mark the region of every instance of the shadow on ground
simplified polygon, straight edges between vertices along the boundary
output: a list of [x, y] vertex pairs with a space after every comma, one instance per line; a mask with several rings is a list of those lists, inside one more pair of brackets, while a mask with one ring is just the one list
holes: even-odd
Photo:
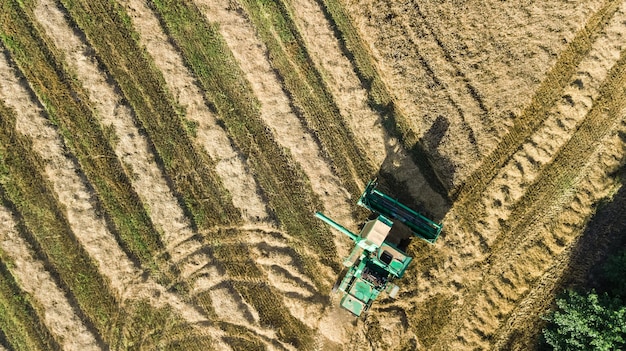
[[[436, 152], [437, 147], [446, 133], [450, 125], [449, 121], [444, 116], [439, 116], [433, 124], [416, 145], [410, 150], [403, 148], [401, 143], [392, 138], [388, 139], [386, 145], [386, 157], [379, 169], [377, 174], [380, 190], [411, 208], [418, 211], [436, 222], [441, 222], [452, 205], [446, 194], [432, 184], [434, 183], [441, 184], [438, 178], [436, 182], [429, 178], [437, 177], [437, 171], [432, 168], [432, 163], [437, 161], [436, 168], [450, 170], [453, 166], [446, 158]], [[418, 154], [423, 158], [428, 158], [428, 162], [416, 160]]]

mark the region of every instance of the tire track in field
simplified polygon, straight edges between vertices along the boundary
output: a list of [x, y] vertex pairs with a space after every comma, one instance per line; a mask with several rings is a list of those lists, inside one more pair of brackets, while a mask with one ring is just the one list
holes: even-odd
[[[404, 128], [412, 130], [421, 137], [421, 142], [430, 155], [443, 183], [447, 190], [455, 186], [471, 172], [471, 167], [479, 161], [480, 154], [473, 128], [468, 125], [463, 108], [455, 98], [468, 95], [464, 86], [453, 78], [445, 79], [449, 65], [441, 67], [438, 63], [429, 61], [420, 47], [420, 39], [414, 28], [410, 27], [411, 20], [405, 18], [395, 4], [379, 1], [375, 1], [350, 12], [357, 13], [360, 18], [366, 18], [365, 22], [375, 24], [376, 28], [360, 30], [372, 47], [372, 52], [377, 61], [381, 78], [393, 89], [394, 102], [407, 117], [407, 124]], [[442, 116], [447, 123], [447, 130], [439, 131], [433, 135], [427, 132]], [[439, 47], [434, 44], [429, 46], [436, 53], [438, 59], [443, 56]], [[482, 114], [470, 96], [467, 100], [477, 109], [473, 113]], [[453, 86], [458, 93], [451, 93], [449, 84]], [[357, 27], [363, 27], [369, 24], [357, 23]]]
[[74, 308], [68, 300], [63, 290], [58, 287], [54, 279], [41, 262], [37, 260], [29, 245], [14, 229], [16, 225], [9, 210], [3, 206], [0, 206], [0, 248], [11, 260], [10, 271], [24, 291], [33, 296], [43, 310], [42, 321], [59, 342], [64, 350], [74, 350], [79, 351], [86, 350], [102, 350], [92, 332], [88, 330], [81, 319], [75, 312]]
[[466, 225], [472, 225], [470, 218], [477, 218], [478, 214], [474, 212], [474, 204], [479, 201], [485, 189], [491, 182], [500, 170], [518, 149], [522, 141], [529, 138], [543, 122], [547, 113], [563, 95], [563, 91], [582, 60], [587, 56], [598, 36], [620, 5], [620, 0], [609, 0], [595, 13], [591, 16], [583, 27], [560, 54], [555, 64], [547, 73], [543, 81], [536, 91], [531, 101], [504, 136], [499, 144], [465, 180], [463, 184], [454, 192], [456, 199], [455, 207], [463, 214], [461, 218]]
[[9, 64], [3, 54], [0, 64], [2, 75], [3, 100], [16, 111], [17, 122], [16, 130], [31, 138], [33, 150], [43, 159], [46, 174], [61, 205], [65, 206], [66, 216], [71, 228], [86, 251], [94, 260], [101, 273], [108, 279], [115, 294], [125, 299], [146, 298], [156, 307], [169, 305], [189, 323], [197, 323], [207, 320], [193, 308], [150, 278], [143, 277], [143, 273], [129, 258], [116, 241], [115, 237], [109, 230], [104, 218], [95, 204], [95, 197], [79, 168], [70, 157], [57, 131], [44, 116], [40, 107], [31, 101], [31, 93], [24, 88], [27, 84]]
[[238, 151], [233, 148], [231, 141], [223, 128], [218, 125], [217, 118], [208, 108], [193, 76], [188, 70], [178, 52], [162, 29], [157, 18], [144, 2], [133, 0], [119, 0], [127, 9], [135, 29], [140, 35], [140, 41], [145, 47], [147, 51], [154, 59], [155, 64], [162, 73], [167, 84], [168, 89], [184, 109], [186, 118], [197, 123], [196, 140], [216, 162], [216, 171], [223, 183], [230, 193], [235, 206], [240, 209], [245, 219], [250, 222], [267, 221], [269, 216], [265, 203], [259, 194], [259, 187], [251, 174], [246, 161]]
[[[486, 310], [489, 305], [499, 312], [492, 312], [493, 322], [506, 317], [515, 306], [508, 303], [509, 311], [504, 311], [507, 299], [515, 302], [528, 291], [527, 286], [532, 284], [553, 262], [548, 258], [559, 252], [579, 234], [578, 230], [582, 224], [576, 225], [576, 220], [584, 220], [590, 214], [591, 206], [597, 199], [590, 201], [576, 200], [564, 226], [558, 229], [548, 224], [549, 229], [544, 235], [540, 234], [541, 225], [555, 216], [555, 212], [572, 202], [574, 192], [592, 164], [593, 155], [603, 152], [606, 135], [614, 132], [618, 123], [624, 119], [626, 80], [626, 56], [623, 50], [620, 60], [611, 69], [606, 80], [599, 89], [598, 97], [585, 119], [552, 161], [528, 189], [520, 200], [512, 206], [511, 214], [503, 233], [492, 246], [487, 262], [491, 265], [483, 274], [483, 278], [471, 288], [473, 292], [469, 294], [470, 301], [465, 301], [466, 306], [455, 320], [463, 320], [468, 311], [477, 311], [480, 306]], [[481, 336], [479, 337], [466, 336], [473, 339], [487, 339], [498, 326], [497, 322], [487, 328], [479, 327], [488, 318], [484, 315], [476, 320], [466, 321], [465, 325], [473, 326], [473, 331], [468, 333]], [[582, 194], [604, 194], [598, 186], [580, 187]], [[480, 294], [485, 291], [488, 296], [481, 300]]]
[[254, 94], [261, 103], [260, 109], [263, 122], [270, 128], [275, 139], [282, 147], [288, 149], [310, 180], [312, 189], [322, 202], [326, 211], [333, 214], [340, 222], [356, 225], [353, 218], [350, 204], [353, 200], [322, 155], [319, 145], [302, 124], [301, 120], [297, 117], [277, 75], [267, 58], [267, 48], [257, 36], [254, 27], [243, 14], [243, 10], [227, 0], [212, 1], [196, 0], [195, 2], [210, 22], [219, 24], [219, 30], [251, 85]]
[[[492, 123], [487, 117], [488, 111], [475, 89], [451, 56], [449, 52], [439, 39], [426, 19], [417, 2], [406, 2], [404, 3], [394, 3], [391, 8], [390, 15], [401, 17], [401, 30], [407, 34], [409, 43], [413, 46], [419, 60], [437, 85], [441, 85], [446, 92], [447, 101], [454, 109], [459, 117], [459, 129], [465, 133], [469, 142], [463, 147], [468, 147], [467, 151], [471, 150], [479, 158], [489, 149], [488, 145], [481, 144], [489, 140], [489, 130], [493, 129]], [[474, 118], [479, 118], [481, 123], [471, 122]], [[460, 137], [456, 133], [454, 137]]]

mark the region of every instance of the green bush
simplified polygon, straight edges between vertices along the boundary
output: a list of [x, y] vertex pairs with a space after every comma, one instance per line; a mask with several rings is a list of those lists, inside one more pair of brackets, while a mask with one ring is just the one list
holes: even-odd
[[564, 296], [557, 299], [558, 309], [552, 313], [547, 319], [550, 323], [543, 332], [546, 342], [556, 350], [621, 350], [626, 348], [626, 307], [619, 298], [610, 297], [607, 293], [599, 295], [594, 291], [584, 294], [580, 294], [570, 290]]
[[608, 290], [614, 295], [620, 297], [624, 300], [626, 300], [626, 249], [617, 254], [609, 257], [607, 261], [602, 268], [603, 277], [607, 280]]

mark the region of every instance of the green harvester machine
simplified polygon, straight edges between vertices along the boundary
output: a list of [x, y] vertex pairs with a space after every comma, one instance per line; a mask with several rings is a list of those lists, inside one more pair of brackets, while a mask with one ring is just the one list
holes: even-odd
[[333, 288], [333, 292], [339, 291], [342, 295], [340, 305], [358, 317], [368, 310], [380, 293], [384, 291], [391, 297], [395, 298], [399, 290], [398, 286], [392, 283], [396, 279], [401, 278], [412, 260], [402, 248], [408, 244], [405, 239], [400, 242], [391, 239], [389, 234], [394, 226], [403, 226], [409, 229], [412, 236], [416, 236], [430, 243], [434, 243], [442, 230], [442, 225], [436, 223], [385, 194], [375, 189], [377, 185], [376, 180], [371, 180], [356, 204], [368, 209], [373, 212], [375, 219], [366, 221], [358, 235], [352, 232], [321, 213], [316, 211], [316, 216], [354, 241], [355, 245], [349, 256], [345, 258], [343, 263], [345, 267]]

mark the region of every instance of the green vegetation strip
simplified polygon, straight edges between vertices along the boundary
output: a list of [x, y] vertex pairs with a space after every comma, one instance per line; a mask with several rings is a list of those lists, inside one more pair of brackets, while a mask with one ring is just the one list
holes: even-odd
[[65, 287], [73, 296], [76, 302], [100, 335], [106, 335], [112, 319], [118, 312], [118, 302], [111, 292], [109, 285], [100, 274], [95, 264], [80, 244], [72, 231], [47, 179], [43, 177], [44, 170], [43, 161], [35, 156], [28, 139], [19, 134], [15, 129], [15, 118], [13, 112], [0, 103], [0, 191], [3, 201], [10, 206], [19, 219], [18, 230], [30, 240], [44, 259], [54, 270]]
[[[216, 27], [206, 22], [204, 17], [191, 2], [183, 0], [153, 0], [155, 10], [167, 31], [180, 50], [186, 63], [198, 80], [206, 95], [207, 100], [214, 106], [235, 145], [247, 159], [256, 179], [260, 185], [271, 209], [283, 228], [292, 236], [299, 239], [320, 255], [324, 264], [337, 268], [337, 257], [332, 235], [322, 222], [314, 218], [313, 213], [323, 207], [314, 194], [307, 177], [287, 151], [278, 145], [268, 127], [264, 125], [260, 117], [258, 102], [252, 92], [250, 85]], [[317, 271], [315, 262], [307, 261], [307, 273], [320, 285], [321, 280]]]
[[549, 114], [550, 110], [562, 96], [564, 88], [569, 82], [581, 61], [588, 55], [596, 38], [609, 21], [620, 5], [621, 1], [606, 1], [606, 4], [590, 17], [585, 26], [581, 29], [560, 54], [554, 66], [547, 73], [545, 78], [537, 90], [529, 105], [524, 109], [519, 117], [514, 120], [514, 124], [491, 154], [486, 157], [478, 168], [464, 181], [464, 185], [457, 191], [457, 204], [467, 221], [477, 220], [481, 217], [475, 213], [476, 204], [487, 186], [518, 149], [542, 124]]
[[30, 296], [20, 288], [7, 266], [8, 262], [4, 253], [0, 250], [0, 333], [4, 335], [8, 344], [12, 350], [21, 351], [40, 350], [44, 351], [51, 350], [61, 350], [60, 346], [53, 338], [49, 331], [43, 323], [30, 300]]
[[216, 244], [211, 247], [215, 257], [233, 280], [231, 285], [258, 311], [261, 325], [265, 327], [270, 327], [277, 331], [278, 337], [282, 340], [290, 343], [300, 350], [312, 348], [313, 341], [310, 329], [299, 320], [292, 316], [284, 304], [279, 294], [272, 286], [267, 283], [268, 279], [261, 270], [251, 258], [251, 252], [246, 244]]
[[[81, 245], [72, 231], [63, 211], [54, 194], [52, 186], [44, 176], [43, 161], [37, 157], [30, 145], [30, 140], [16, 132], [14, 113], [0, 102], [0, 199], [10, 207], [18, 218], [18, 229], [31, 243], [57, 277], [72, 302], [77, 304], [87, 325], [93, 327], [99, 338], [114, 349], [138, 349], [140, 344], [147, 349], [156, 349], [166, 343], [168, 350], [202, 350], [211, 349], [210, 337], [201, 335], [198, 329], [186, 323], [169, 308], [156, 309], [145, 302], [125, 301], [123, 308], [110, 288], [107, 280], [100, 274], [95, 263]], [[0, 329], [5, 332], [11, 331], [3, 324], [2, 297], [3, 291], [0, 291]], [[18, 302], [25, 300], [17, 294], [10, 309], [23, 308]], [[2, 277], [2, 267], [0, 262], [0, 290], [10, 282]], [[8, 315], [15, 322], [17, 315]], [[42, 338], [41, 342], [48, 342], [48, 338]], [[43, 350], [56, 349], [44, 346]]]
[[399, 139], [405, 149], [409, 151], [412, 158], [417, 165], [432, 189], [441, 195], [444, 199], [448, 199], [448, 189], [438, 174], [435, 167], [417, 134], [411, 128], [407, 116], [395, 104], [393, 96], [378, 72], [372, 55], [356, 29], [351, 18], [339, 0], [317, 0], [324, 12], [328, 20], [332, 25], [344, 49], [346, 55], [354, 65], [356, 72], [367, 91], [369, 105], [381, 115], [385, 127], [390, 135]]
[[353, 134], [342, 117], [333, 97], [307, 51], [304, 41], [299, 33], [287, 4], [280, 0], [242, 0], [241, 2], [245, 7], [261, 38], [267, 47], [271, 64], [281, 77], [283, 83], [301, 116], [320, 142], [324, 153], [330, 158], [333, 167], [342, 180], [348, 191], [354, 196], [359, 196], [364, 182], [371, 178], [373, 170], [366, 157], [366, 153], [356, 142]]
[[26, 0], [22, 2], [14, 1], [3, 1], [0, 8], [0, 38], [13, 59], [46, 110], [50, 119], [57, 127], [64, 140], [97, 194], [101, 203], [114, 226], [121, 245], [130, 255], [141, 263], [146, 269], [155, 270], [157, 266], [155, 255], [163, 250], [163, 245], [142, 203], [108, 141], [89, 103], [88, 95], [62, 64], [62, 57], [32, 19], [31, 3]]
[[235, 224], [241, 221], [240, 212], [233, 205], [230, 195], [213, 169], [214, 165], [209, 156], [196, 148], [186, 128], [186, 123], [180, 114], [173, 98], [166, 88], [166, 83], [162, 75], [139, 42], [138, 35], [131, 26], [131, 20], [120, 5], [112, 0], [61, 0], [71, 18], [84, 33], [87, 39], [133, 109], [135, 116], [146, 132], [173, 190], [197, 228], [208, 228], [215, 225]]

